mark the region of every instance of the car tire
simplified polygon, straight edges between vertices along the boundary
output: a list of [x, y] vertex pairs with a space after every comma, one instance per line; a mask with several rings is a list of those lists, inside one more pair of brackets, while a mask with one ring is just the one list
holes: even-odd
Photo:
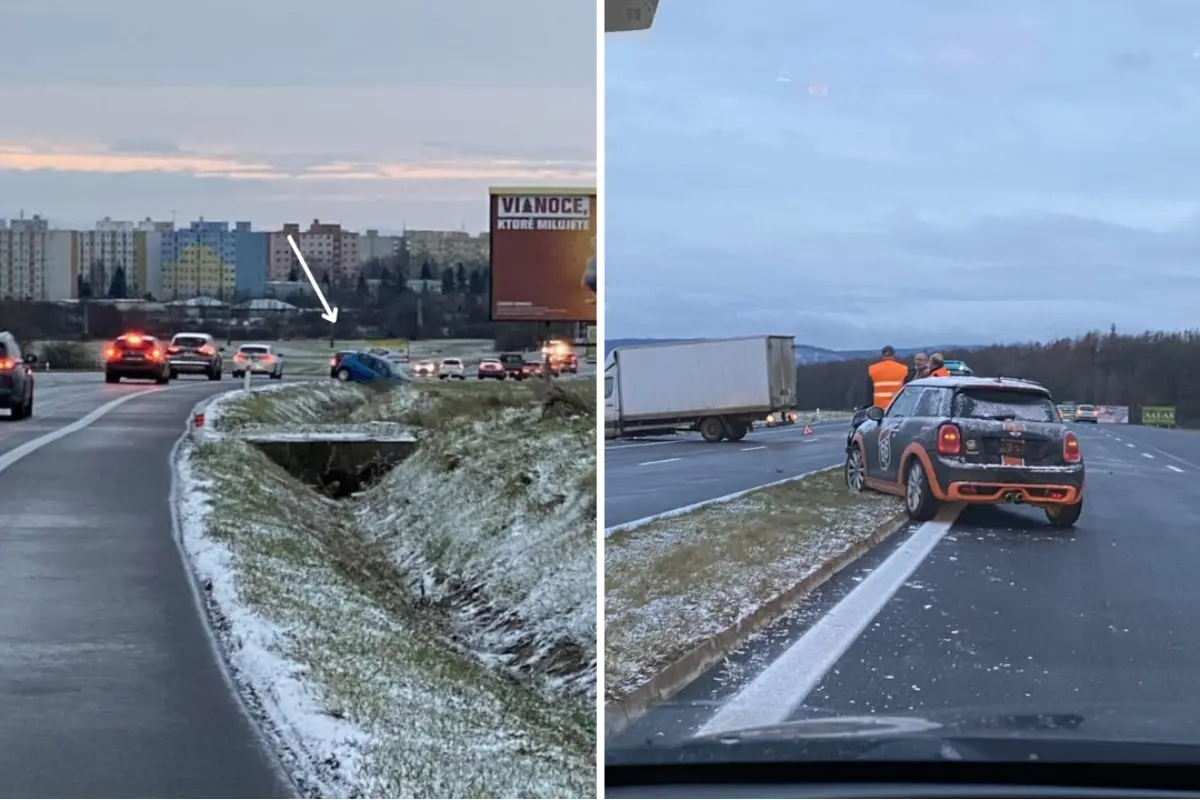
[[844, 476], [848, 488], [854, 492], [863, 492], [866, 488], [865, 479], [866, 475], [865, 468], [865, 460], [863, 456], [861, 447], [855, 444], [849, 446], [844, 466]]
[[221, 370], [217, 370], [215, 371], [210, 371], [208, 374], [208, 379], [211, 381], [217, 381], [221, 380], [223, 376]]
[[178, 377], [179, 373], [175, 370], [171, 370], [169, 373], [169, 377], [171, 380], [175, 380], [179, 378]]
[[106, 383], [112, 384], [116, 384], [120, 382], [120, 376], [106, 373], [105, 377]]
[[906, 465], [906, 477], [904, 485], [905, 508], [908, 516], [913, 521], [926, 522], [932, 520], [939, 510], [939, 505], [931, 490], [925, 468], [920, 459], [913, 456]]
[[1068, 529], [1074, 527], [1080, 517], [1083, 506], [1083, 502], [1081, 498], [1078, 502], [1068, 505], [1062, 504], [1044, 507], [1044, 512], [1051, 527], [1057, 529]]
[[29, 418], [33, 416], [34, 408], [34, 393], [31, 391], [28, 401], [25, 408], [24, 414], [25, 418]]
[[344, 369], [339, 369], [336, 375], [337, 380], [344, 382], [348, 382], [351, 376], [348, 370]]
[[283, 376], [282, 377], [282, 373], [273, 373], [269, 376], [271, 380], [281, 380]]
[[155, 383], [159, 385], [164, 385], [170, 383], [170, 378], [169, 374], [160, 376], [155, 379]]
[[27, 406], [27, 403], [22, 402], [18, 405], [9, 406], [11, 414], [10, 419], [14, 421], [24, 419]]

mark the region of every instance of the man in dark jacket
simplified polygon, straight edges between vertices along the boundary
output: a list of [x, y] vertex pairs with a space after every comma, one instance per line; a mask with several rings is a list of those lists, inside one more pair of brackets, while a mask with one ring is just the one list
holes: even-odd
[[929, 369], [927, 353], [919, 352], [914, 356], [914, 366], [910, 368], [909, 373], [905, 381], [907, 383], [920, 378], [927, 377]]

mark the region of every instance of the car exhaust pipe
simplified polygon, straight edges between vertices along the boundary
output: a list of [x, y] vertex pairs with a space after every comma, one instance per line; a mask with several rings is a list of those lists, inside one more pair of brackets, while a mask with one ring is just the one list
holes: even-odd
[[1016, 491], [1011, 491], [1004, 494], [1004, 500], [1009, 503], [1016, 504], [1023, 504], [1023, 499], [1021, 493]]

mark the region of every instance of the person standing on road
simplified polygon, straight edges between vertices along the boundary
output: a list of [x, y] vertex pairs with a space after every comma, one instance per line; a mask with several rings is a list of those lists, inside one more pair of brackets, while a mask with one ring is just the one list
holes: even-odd
[[904, 383], [907, 383], [917, 379], [927, 377], [929, 370], [928, 357], [926, 353], [922, 352], [918, 352], [914, 357], [914, 366], [910, 369]]
[[928, 377], [947, 377], [951, 375], [949, 371], [944, 365], [944, 359], [941, 353], [935, 353], [929, 357], [929, 364], [930, 368]]
[[908, 375], [908, 368], [896, 358], [894, 348], [890, 345], [882, 348], [881, 359], [868, 367], [867, 394], [869, 404], [886, 410], [894, 397], [902, 387]]

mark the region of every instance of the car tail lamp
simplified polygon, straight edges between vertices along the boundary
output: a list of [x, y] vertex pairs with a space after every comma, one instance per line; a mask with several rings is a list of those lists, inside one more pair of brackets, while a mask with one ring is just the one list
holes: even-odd
[[235, 354], [234, 359], [236, 361], [245, 361], [247, 357], [244, 353], [239, 352]]
[[180, 347], [172, 345], [173, 346], [169, 346], [167, 350], [168, 354], [177, 354], [181, 351]]
[[210, 356], [214, 355], [215, 351], [212, 347], [208, 345], [204, 345], [199, 348], [198, 351], [201, 355]]
[[266, 363], [271, 363], [274, 359], [273, 355], [269, 354], [264, 354], [260, 356], [260, 360]]
[[164, 354], [162, 350], [158, 348], [154, 348], [150, 351], [149, 356], [152, 361], [162, 361], [164, 357]]
[[105, 356], [107, 360], [115, 360], [121, 358], [121, 352], [116, 346], [108, 346], [105, 351]]
[[329, 366], [333, 367], [337, 366], [338, 362], [338, 358], [331, 358], [329, 362]]
[[126, 340], [130, 345], [137, 346], [142, 343], [142, 336], [135, 334], [131, 334], [126, 336]]
[[1068, 431], [1064, 436], [1063, 447], [1063, 457], [1065, 462], [1070, 463], [1079, 463], [1082, 459], [1082, 454], [1079, 442], [1076, 435], [1072, 432]]
[[956, 425], [947, 423], [942, 425], [938, 430], [937, 437], [937, 452], [942, 455], [955, 455], [959, 454], [961, 447], [961, 437], [959, 428]]
[[16, 368], [17, 360], [7, 357], [0, 357], [0, 371], [8, 372]]

